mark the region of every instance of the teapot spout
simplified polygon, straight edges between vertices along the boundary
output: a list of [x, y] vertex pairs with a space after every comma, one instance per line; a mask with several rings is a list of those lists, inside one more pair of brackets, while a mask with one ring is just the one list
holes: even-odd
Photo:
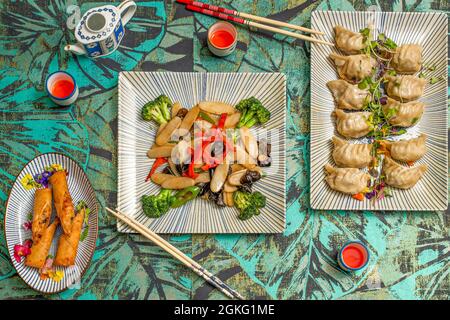
[[85, 55], [87, 53], [83, 46], [82, 46], [79, 44], [68, 44], [70, 45], [66, 45], [64, 48], [65, 51], [70, 51], [78, 55]]

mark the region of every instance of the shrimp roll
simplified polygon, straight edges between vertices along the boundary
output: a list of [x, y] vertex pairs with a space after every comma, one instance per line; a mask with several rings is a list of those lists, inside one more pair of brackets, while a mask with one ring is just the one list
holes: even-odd
[[42, 268], [44, 265], [48, 256], [49, 252], [52, 242], [59, 221], [57, 217], [52, 224], [46, 228], [42, 235], [39, 241], [33, 243], [31, 249], [31, 253], [27, 256], [25, 261], [25, 265], [32, 267], [38, 268]]
[[72, 221], [75, 214], [74, 211], [74, 207], [71, 195], [70, 195], [67, 183], [65, 171], [57, 171], [50, 177], [49, 181], [52, 185], [54, 201], [54, 204], [56, 209], [57, 215], [61, 221], [61, 225], [65, 234], [70, 234], [72, 227]]
[[81, 208], [73, 220], [72, 229], [70, 234], [62, 234], [59, 240], [58, 247], [55, 259], [53, 264], [60, 266], [70, 266], [75, 264], [75, 261], [82, 228], [85, 215], [85, 208]]
[[48, 188], [36, 190], [35, 194], [34, 203], [33, 213], [32, 228], [32, 239], [34, 243], [37, 243], [41, 238], [50, 223], [50, 219], [52, 211], [52, 191]]

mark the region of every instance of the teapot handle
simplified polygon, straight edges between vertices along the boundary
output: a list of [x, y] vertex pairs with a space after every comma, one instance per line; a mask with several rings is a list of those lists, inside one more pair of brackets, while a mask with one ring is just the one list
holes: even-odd
[[137, 7], [135, 2], [130, 0], [125, 0], [117, 7], [121, 16], [122, 22], [124, 26], [128, 23], [128, 22], [133, 16], [136, 10], [136, 6]]

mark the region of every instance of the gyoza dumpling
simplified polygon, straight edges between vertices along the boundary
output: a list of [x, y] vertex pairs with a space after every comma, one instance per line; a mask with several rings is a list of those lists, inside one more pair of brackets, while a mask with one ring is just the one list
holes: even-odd
[[353, 32], [339, 25], [334, 27], [335, 35], [336, 47], [347, 54], [355, 54], [359, 53], [365, 46], [364, 42], [364, 38], [362, 34]]
[[344, 80], [332, 80], [327, 83], [327, 85], [331, 91], [335, 101], [338, 107], [342, 109], [353, 110], [360, 110], [364, 107], [365, 103], [370, 97], [368, 90], [362, 90], [358, 88], [358, 85], [354, 85], [349, 83]]
[[346, 141], [335, 136], [333, 136], [332, 140], [334, 145], [334, 149], [332, 155], [335, 162], [339, 167], [356, 168], [362, 168], [367, 167], [370, 163], [372, 159], [371, 152], [372, 148], [372, 144], [351, 144]]
[[368, 183], [370, 180], [370, 175], [359, 170], [355, 168], [336, 168], [326, 163], [325, 168], [328, 174], [326, 180], [330, 187], [334, 190], [345, 193], [350, 194], [356, 194], [364, 191], [367, 187]]
[[427, 80], [410, 75], [398, 76], [391, 76], [389, 75], [384, 77], [388, 80], [386, 86], [386, 90], [388, 95], [393, 98], [400, 101], [408, 101], [415, 100], [422, 96], [424, 91]]
[[383, 111], [385, 115], [389, 116], [388, 120], [391, 125], [403, 127], [408, 127], [413, 125], [417, 123], [423, 115], [425, 104], [421, 102], [417, 101], [413, 101], [405, 103], [402, 103], [388, 97], [387, 102], [383, 107]]
[[396, 160], [400, 161], [409, 162], [413, 162], [418, 160], [425, 154], [427, 149], [426, 146], [426, 140], [427, 136], [425, 134], [421, 134], [419, 137], [412, 139], [408, 140], [392, 141], [386, 141], [385, 143], [390, 152], [391, 157]]
[[421, 69], [422, 61], [422, 46], [415, 44], [406, 44], [396, 48], [396, 51], [391, 61], [391, 65], [397, 72], [402, 73], [415, 73]]
[[340, 78], [346, 80], [353, 82], [359, 82], [364, 78], [372, 74], [372, 70], [376, 64], [376, 60], [370, 56], [364, 54], [345, 56], [339, 55], [334, 53], [330, 53], [330, 58], [334, 61]]
[[406, 167], [399, 164], [390, 158], [386, 156], [383, 163], [383, 172], [385, 176], [385, 182], [390, 186], [402, 189], [408, 189], [414, 186], [427, 170], [427, 166], [422, 164], [418, 166], [412, 167]]
[[335, 109], [335, 113], [337, 121], [336, 130], [343, 136], [349, 138], [359, 138], [365, 136], [373, 129], [369, 122], [370, 112], [357, 112], [347, 113], [339, 109]]

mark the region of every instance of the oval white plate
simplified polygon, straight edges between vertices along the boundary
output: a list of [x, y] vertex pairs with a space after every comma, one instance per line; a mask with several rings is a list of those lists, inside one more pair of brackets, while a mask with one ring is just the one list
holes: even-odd
[[[90, 264], [95, 248], [98, 231], [98, 205], [94, 190], [82, 168], [72, 159], [64, 155], [56, 153], [47, 153], [36, 157], [25, 166], [17, 177], [10, 192], [6, 206], [5, 219], [4, 217], [6, 243], [11, 260], [19, 276], [32, 288], [43, 293], [54, 293], [62, 291], [72, 285], [76, 285]], [[21, 244], [26, 240], [31, 238], [31, 230], [26, 231], [22, 226], [28, 219], [28, 214], [33, 211], [33, 206], [35, 189], [27, 190], [21, 185], [21, 180], [27, 173], [34, 174], [42, 172], [45, 166], [56, 163], [61, 164], [69, 173], [67, 178], [69, 190], [75, 206], [81, 200], [85, 201], [91, 211], [88, 220], [89, 229], [87, 237], [79, 243], [75, 266], [67, 267], [56, 267], [56, 270], [64, 270], [64, 278], [58, 282], [49, 279], [41, 280], [37, 269], [29, 267], [24, 265], [24, 257], [19, 264], [14, 258], [14, 245]], [[59, 225], [50, 248], [50, 254], [54, 255], [56, 252], [58, 239], [62, 231]], [[55, 215], [55, 210], [53, 206], [52, 221]]]

